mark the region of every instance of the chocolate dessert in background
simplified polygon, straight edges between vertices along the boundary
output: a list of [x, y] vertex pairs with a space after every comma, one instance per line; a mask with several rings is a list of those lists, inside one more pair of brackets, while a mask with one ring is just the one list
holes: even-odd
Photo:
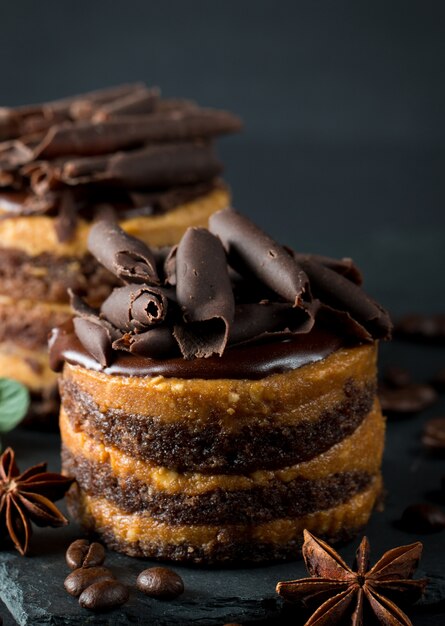
[[131, 555], [207, 564], [228, 561], [258, 561], [295, 558], [306, 527], [334, 542], [353, 536], [366, 524], [382, 490], [381, 470], [385, 425], [376, 393], [377, 342], [390, 337], [391, 325], [388, 313], [362, 291], [360, 274], [350, 259], [337, 260], [295, 252], [278, 244], [246, 218], [226, 208], [210, 216], [209, 229], [189, 227], [177, 246], [159, 252], [125, 233], [114, 221], [98, 220], [89, 233], [89, 250], [120, 282], [97, 309], [72, 292], [74, 320], [53, 331], [50, 341], [51, 367], [60, 371], [62, 456], [64, 472], [77, 480], [69, 495], [72, 513], [88, 530], [97, 532], [108, 546]]
[[98, 216], [106, 215], [150, 245], [161, 247], [175, 243], [189, 226], [206, 225], [209, 215], [230, 203], [229, 189], [220, 178], [222, 166], [214, 151], [213, 142], [218, 136], [239, 131], [242, 124], [237, 117], [224, 111], [203, 108], [188, 100], [162, 99], [158, 89], [135, 83], [37, 105], [0, 109], [0, 375], [18, 379], [29, 387], [33, 398], [29, 420], [34, 424], [45, 424], [57, 414], [58, 406], [55, 375], [48, 366], [46, 343], [49, 330], [70, 318], [67, 288], [83, 293], [92, 305], [101, 302], [108, 294], [116, 279], [87, 252], [86, 241], [91, 224]]

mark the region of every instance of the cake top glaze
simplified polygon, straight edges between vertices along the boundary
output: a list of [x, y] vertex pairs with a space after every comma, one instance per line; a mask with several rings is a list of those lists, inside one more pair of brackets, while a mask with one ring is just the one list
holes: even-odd
[[76, 294], [71, 294], [74, 313], [73, 327], [55, 330], [49, 343], [53, 369], [59, 369], [65, 359], [89, 368], [119, 374], [160, 374], [173, 376], [201, 372], [200, 377], [230, 377], [229, 372], [237, 371], [237, 377], [254, 377], [254, 370], [261, 372], [282, 371], [320, 359], [344, 345], [356, 345], [390, 337], [391, 325], [388, 313], [363, 291], [361, 274], [350, 259], [338, 260], [296, 252], [277, 243], [252, 222], [232, 209], [224, 209], [211, 216], [208, 228], [189, 228], [177, 246], [166, 249], [151, 249], [142, 242], [128, 235], [112, 220], [100, 220], [94, 224], [89, 234], [89, 249], [99, 262], [117, 277], [123, 285], [115, 288], [99, 309], [93, 309]]
[[203, 108], [189, 100], [162, 99], [158, 88], [149, 88], [141, 82], [102, 90], [43, 104], [13, 108], [0, 108], [0, 201], [2, 216], [51, 214], [59, 217], [58, 233], [62, 241], [67, 240], [75, 229], [75, 219], [78, 215], [93, 220], [99, 211], [110, 210], [147, 215], [162, 211], [200, 196], [219, 184], [216, 178], [222, 171], [222, 165], [213, 151], [213, 141], [218, 136], [239, 131], [242, 125], [239, 118], [225, 111]]

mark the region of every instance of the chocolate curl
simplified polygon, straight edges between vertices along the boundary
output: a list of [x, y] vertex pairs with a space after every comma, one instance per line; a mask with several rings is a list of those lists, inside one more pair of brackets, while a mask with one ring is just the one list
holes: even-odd
[[163, 269], [165, 280], [168, 285], [175, 286], [177, 281], [176, 268], [176, 258], [178, 245], [174, 245], [170, 250], [164, 261]]
[[306, 309], [293, 307], [286, 303], [251, 303], [251, 304], [236, 305], [234, 321], [229, 333], [229, 344], [231, 345], [255, 341], [268, 336], [306, 334], [311, 330], [314, 324], [316, 310], [313, 303]]
[[152, 358], [166, 358], [178, 354], [178, 346], [169, 327], [161, 326], [163, 327], [156, 327], [145, 332], [137, 334], [126, 333], [118, 340], [113, 343], [113, 349], [127, 351], [136, 355]]
[[307, 277], [304, 271], [286, 250], [249, 220], [232, 209], [223, 209], [213, 214], [209, 220], [209, 230], [220, 238], [227, 252], [230, 264], [243, 275], [249, 274], [254, 276], [273, 291], [295, 306], [299, 306], [302, 301], [303, 294], [307, 291], [308, 283]]
[[212, 179], [221, 172], [222, 166], [210, 146], [198, 144], [174, 144], [156, 145], [129, 152], [122, 152], [105, 156], [75, 159], [54, 167], [49, 162], [37, 163], [34, 168], [34, 177], [31, 177], [31, 184], [37, 193], [43, 193], [62, 184], [72, 185], [105, 184], [116, 187], [126, 187], [136, 189], [159, 188], [177, 185], [194, 183]]
[[121, 338], [121, 332], [106, 320], [100, 319], [98, 311], [86, 303], [80, 296], [69, 289], [68, 292], [70, 299], [72, 309], [76, 316], [73, 320], [75, 333], [81, 343], [88, 353], [99, 362], [102, 367], [108, 366], [112, 360], [112, 342]]
[[114, 222], [102, 220], [94, 224], [90, 230], [88, 241], [88, 249], [102, 265], [124, 282], [147, 283], [153, 285], [159, 284], [159, 279], [157, 274], [155, 258], [150, 249], [141, 241], [127, 234]]
[[94, 91], [81, 95], [56, 100], [40, 104], [13, 108], [4, 107], [0, 109], [0, 141], [46, 130], [56, 123], [68, 120], [73, 116], [77, 117], [78, 113], [90, 115], [97, 106], [114, 100], [132, 92], [145, 88], [144, 83], [136, 83]]
[[32, 160], [33, 156], [33, 151], [26, 143], [18, 140], [11, 141], [0, 143], [0, 170], [5, 171], [11, 171]]
[[306, 259], [311, 259], [336, 272], [360, 286], [363, 282], [363, 277], [358, 267], [354, 263], [352, 259], [345, 257], [341, 259], [338, 259], [321, 255], [300, 253], [295, 251], [290, 248], [286, 247], [286, 250], [293, 256], [296, 261], [300, 263]]
[[162, 322], [165, 318], [167, 311], [168, 303], [165, 289], [143, 285], [139, 286], [131, 285], [127, 285], [123, 287], [115, 288], [101, 306], [101, 315], [118, 328], [127, 331], [145, 331], [150, 326]]
[[321, 304], [317, 317], [317, 320], [323, 327], [333, 329], [340, 336], [346, 337], [356, 341], [369, 342], [373, 342], [373, 336], [363, 325], [355, 320], [349, 312], [331, 307], [325, 304]]
[[73, 322], [76, 335], [83, 346], [94, 359], [99, 362], [102, 367], [106, 367], [111, 364], [112, 354], [112, 347], [111, 338], [107, 329], [100, 322], [85, 318], [74, 318]]
[[68, 293], [70, 298], [72, 310], [78, 316], [73, 319], [75, 333], [83, 346], [93, 358], [100, 363], [102, 367], [106, 367], [111, 361], [112, 355], [112, 341], [111, 334], [105, 324], [101, 322], [96, 310], [90, 306], [78, 295], [69, 288]]
[[71, 240], [75, 234], [78, 222], [78, 204], [73, 194], [69, 191], [61, 192], [58, 209], [58, 213], [54, 225], [58, 239], [62, 243]]
[[176, 254], [176, 270], [177, 276], [176, 293], [178, 303], [183, 313], [184, 324], [174, 326], [174, 335], [185, 359], [208, 357], [214, 354], [222, 355], [228, 340], [229, 332], [234, 316], [234, 299], [224, 250], [220, 241], [204, 228], [189, 228], [179, 243]]
[[126, 95], [100, 107], [94, 112], [93, 121], [101, 122], [117, 116], [140, 115], [147, 115], [154, 111], [156, 104], [160, 97], [160, 90], [156, 88], [149, 89], [145, 88]]
[[66, 155], [94, 156], [136, 147], [149, 143], [180, 141], [211, 137], [239, 131], [241, 127], [241, 120], [228, 112], [209, 109], [198, 109], [198, 110], [142, 115], [135, 117], [112, 119], [101, 123], [87, 121], [74, 123], [68, 122], [58, 126], [53, 126], [32, 153], [29, 159], [52, 159]]
[[[310, 285], [315, 297], [319, 298], [328, 308], [336, 310], [337, 317], [341, 314], [347, 325], [351, 326], [343, 314], [348, 314], [353, 320], [359, 324], [375, 339], [386, 339], [390, 337], [392, 325], [388, 313], [368, 296], [360, 287], [331, 269], [308, 257], [300, 262], [310, 280]], [[366, 335], [362, 330], [359, 334]]]
[[90, 118], [100, 105], [111, 103], [132, 94], [149, 91], [143, 82], [136, 82], [134, 83], [124, 84], [112, 87], [94, 91], [67, 99], [66, 102], [69, 106], [68, 109], [71, 117], [75, 119], [83, 119]]

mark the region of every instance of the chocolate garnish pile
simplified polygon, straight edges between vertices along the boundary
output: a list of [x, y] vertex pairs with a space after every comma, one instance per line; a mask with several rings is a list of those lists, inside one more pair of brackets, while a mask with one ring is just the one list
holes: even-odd
[[[209, 229], [189, 228], [178, 245], [171, 249], [151, 250], [140, 241], [124, 233], [115, 222], [101, 220], [95, 223], [89, 233], [89, 251], [122, 282], [103, 303], [100, 310], [94, 310], [72, 293], [72, 303], [76, 316], [74, 320], [75, 333], [83, 346], [103, 367], [110, 365], [117, 351], [125, 351], [153, 359], [181, 355], [184, 359], [203, 358], [222, 354], [231, 346], [271, 339], [285, 339], [297, 334], [309, 334], [315, 323], [332, 328], [351, 343], [366, 342], [390, 337], [391, 324], [388, 314], [357, 285], [358, 272], [349, 261], [341, 262], [309, 255], [298, 256], [274, 241], [249, 220], [231, 209], [224, 209], [211, 216]], [[350, 268], [346, 273], [345, 264]]]
[[192, 101], [161, 99], [159, 90], [136, 83], [94, 92], [39, 105], [14, 108], [0, 108], [0, 188], [25, 192], [24, 201], [18, 205], [12, 205], [15, 214], [57, 214], [56, 228], [61, 241], [68, 239], [73, 232], [78, 214], [91, 220], [104, 204], [131, 214], [149, 214], [166, 210], [180, 203], [189, 201], [218, 186], [216, 179], [223, 167], [213, 151], [213, 140], [218, 136], [239, 131], [241, 127], [240, 119], [225, 111], [203, 108]]

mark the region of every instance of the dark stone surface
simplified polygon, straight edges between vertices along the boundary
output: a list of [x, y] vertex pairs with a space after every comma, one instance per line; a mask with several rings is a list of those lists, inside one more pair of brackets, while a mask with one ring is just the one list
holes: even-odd
[[[276, 581], [305, 576], [305, 570], [302, 561], [249, 568], [213, 569], [185, 567], [173, 567], [183, 577], [186, 590], [183, 596], [170, 602], [152, 600], [135, 591], [135, 583], [138, 572], [152, 565], [150, 561], [130, 558], [110, 552], [106, 562], [120, 579], [132, 587], [130, 603], [111, 613], [96, 615], [79, 608], [76, 600], [67, 595], [63, 588], [63, 581], [68, 572], [64, 559], [64, 551], [71, 540], [78, 537], [77, 527], [71, 525], [64, 530], [35, 529], [30, 557], [23, 558], [11, 549], [0, 553], [0, 595], [17, 622], [22, 625], [127, 624], [149, 623], [163, 625], [183, 624], [220, 625], [231, 621], [245, 624], [268, 623], [297, 623], [304, 618], [288, 607], [282, 614], [282, 607], [274, 592]], [[388, 492], [384, 512], [375, 512], [366, 530], [371, 542], [373, 560], [387, 549], [419, 539], [424, 542], [424, 553], [421, 564], [421, 574], [431, 578], [426, 596], [413, 613], [415, 626], [427, 626], [445, 620], [445, 574], [443, 563], [445, 548], [445, 532], [420, 536], [401, 531], [394, 524], [408, 504], [423, 500], [437, 502], [441, 478], [445, 473], [445, 459], [432, 458], [423, 453], [420, 446], [420, 435], [424, 421], [433, 415], [442, 414], [445, 408], [445, 397], [441, 396], [439, 403], [422, 414], [406, 419], [389, 422], [384, 468], [385, 481]], [[445, 349], [394, 342], [382, 347], [382, 367], [402, 364], [414, 373], [416, 380], [427, 380], [445, 361]], [[23, 467], [43, 459], [49, 459], [51, 468], [58, 469], [58, 439], [56, 435], [46, 435], [19, 430], [6, 436], [3, 443], [15, 446], [19, 463]], [[352, 561], [357, 542], [355, 541], [340, 550], [348, 561]]]

